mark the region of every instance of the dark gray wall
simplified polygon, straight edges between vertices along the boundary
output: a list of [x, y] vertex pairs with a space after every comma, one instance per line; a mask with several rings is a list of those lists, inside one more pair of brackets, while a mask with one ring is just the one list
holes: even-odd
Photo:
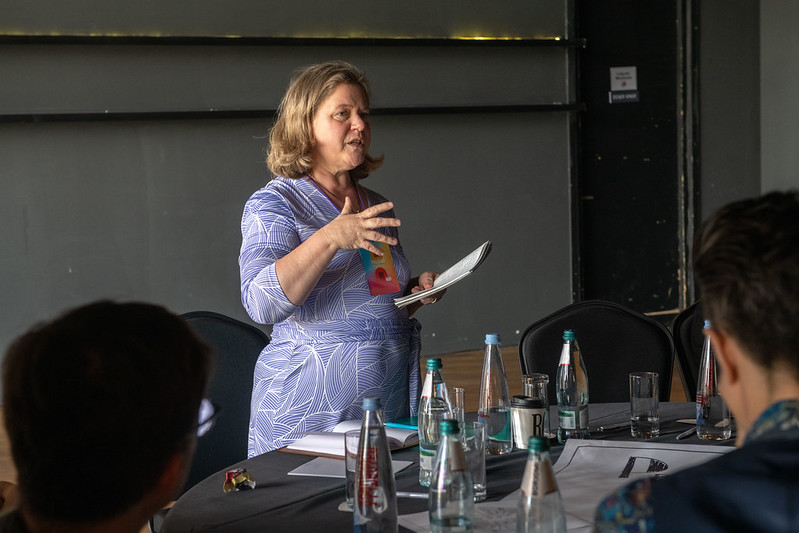
[[776, 189], [799, 188], [799, 109], [797, 98], [799, 87], [799, 2], [787, 0], [765, 0], [760, 2], [760, 72], [761, 116], [762, 192]]
[[760, 191], [760, 61], [759, 46], [760, 34], [758, 2], [747, 0], [701, 0], [699, 25], [700, 69], [699, 75], [701, 88], [700, 107], [700, 218], [704, 219], [717, 208], [731, 201], [758, 195]]
[[[238, 223], [244, 201], [267, 180], [262, 154], [268, 119], [233, 119], [42, 123], [0, 122], [0, 298], [0, 349], [34, 322], [94, 298], [141, 299], [159, 302], [178, 312], [205, 308], [245, 318], [238, 296]], [[394, 199], [403, 222], [402, 240], [415, 268], [443, 268], [488, 238], [497, 244], [488, 262], [474, 275], [449, 291], [446, 302], [421, 311], [425, 355], [480, 347], [483, 333], [495, 329], [512, 345], [527, 324], [571, 300], [569, 121], [566, 112], [391, 116], [374, 116], [374, 152], [386, 154], [386, 163], [366, 184]], [[566, 102], [568, 69], [562, 49], [498, 48], [181, 46], [0, 44], [0, 116], [22, 114], [274, 109], [295, 66], [338, 56], [354, 61], [367, 71], [375, 88], [374, 106], [494, 105]], [[0, 35], [101, 34], [196, 36], [366, 36], [449, 37], [482, 35], [538, 37], [561, 35], [568, 22], [562, 0], [487, 2], [475, 0], [372, 2], [370, 11], [339, 13], [334, 4], [311, 2], [193, 1], [123, 3], [96, 0], [66, 3], [16, 0], [0, 2]], [[795, 176], [797, 44], [794, 29], [799, 21], [794, 3], [703, 0], [701, 7], [701, 207], [703, 214], [730, 200], [782, 185], [785, 176]]]
[[[238, 257], [240, 212], [247, 197], [269, 179], [262, 161], [268, 118], [229, 118], [46, 122], [13, 122], [14, 115], [275, 109], [294, 67], [331, 58], [349, 59], [367, 71], [374, 88], [373, 107], [545, 104], [568, 101], [566, 53], [563, 48], [495, 47], [182, 46], [91, 44], [0, 44], [0, 115], [6, 118], [0, 125], [0, 224], [5, 230], [0, 238], [0, 349], [32, 323], [96, 298], [161, 302], [176, 312], [210, 309], [248, 320], [239, 302]], [[403, 222], [401, 239], [415, 270], [445, 268], [487, 239], [496, 243], [488, 262], [475, 274], [451, 289], [442, 304], [420, 311], [425, 355], [480, 348], [485, 331], [500, 331], [506, 344], [516, 344], [520, 332], [532, 321], [571, 300], [569, 115], [564, 112], [374, 115], [373, 152], [386, 154], [386, 164], [364, 183], [392, 199]], [[82, 2], [83, 10], [56, 3], [4, 2], [0, 7], [0, 34], [78, 34], [306, 36], [363, 35], [363, 28], [373, 28], [374, 36], [497, 36], [546, 37], [562, 35], [566, 20], [562, 1], [506, 2], [500, 10], [483, 2], [459, 1], [398, 7], [392, 2], [376, 2], [370, 13], [340, 14], [326, 4], [233, 2], [158, 3]]]

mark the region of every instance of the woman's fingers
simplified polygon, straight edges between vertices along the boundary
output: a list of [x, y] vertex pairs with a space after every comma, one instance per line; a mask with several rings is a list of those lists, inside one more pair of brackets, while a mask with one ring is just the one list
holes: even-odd
[[359, 215], [347, 215], [343, 213], [324, 227], [326, 233], [333, 244], [340, 249], [350, 249], [363, 248], [379, 255], [383, 253], [375, 246], [370, 241], [382, 242], [390, 245], [396, 245], [399, 241], [395, 238], [376, 231], [376, 228], [399, 225], [399, 220], [395, 219], [371, 218], [362, 219]]
[[393, 202], [388, 201], [382, 203], [371, 206], [363, 211], [362, 214], [369, 217], [373, 217], [390, 210], [393, 208]]

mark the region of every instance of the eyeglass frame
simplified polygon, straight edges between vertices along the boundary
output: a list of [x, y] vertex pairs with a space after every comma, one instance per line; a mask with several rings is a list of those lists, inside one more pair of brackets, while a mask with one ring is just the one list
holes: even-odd
[[198, 420], [196, 428], [196, 434], [198, 438], [205, 436], [214, 427], [216, 419], [222, 409], [219, 405], [207, 398], [203, 398], [198, 411]]

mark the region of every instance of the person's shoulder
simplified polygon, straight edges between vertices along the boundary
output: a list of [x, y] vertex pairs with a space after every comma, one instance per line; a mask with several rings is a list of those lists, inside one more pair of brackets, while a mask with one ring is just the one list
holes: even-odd
[[652, 479], [647, 477], [632, 482], [618, 489], [605, 498], [599, 505], [596, 511], [594, 526], [594, 532], [638, 532], [654, 530], [654, 519], [651, 495]]
[[12, 509], [1, 513], [0, 514], [0, 533], [27, 533], [27, 529], [20, 513], [18, 509]]
[[247, 201], [247, 205], [250, 209], [257, 210], [272, 204], [285, 204], [288, 200], [296, 197], [299, 190], [297, 180], [293, 180], [281, 177], [275, 177], [265, 184], [266, 185], [254, 192]]

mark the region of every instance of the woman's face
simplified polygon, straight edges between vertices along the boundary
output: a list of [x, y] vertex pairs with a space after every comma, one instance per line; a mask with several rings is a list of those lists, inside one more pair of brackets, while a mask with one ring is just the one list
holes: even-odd
[[335, 176], [356, 168], [364, 161], [370, 145], [370, 129], [368, 121], [369, 110], [362, 90], [358, 85], [344, 83], [337, 86], [323, 102], [313, 120], [313, 129], [314, 145], [312, 151], [312, 170], [317, 173], [329, 173]]

